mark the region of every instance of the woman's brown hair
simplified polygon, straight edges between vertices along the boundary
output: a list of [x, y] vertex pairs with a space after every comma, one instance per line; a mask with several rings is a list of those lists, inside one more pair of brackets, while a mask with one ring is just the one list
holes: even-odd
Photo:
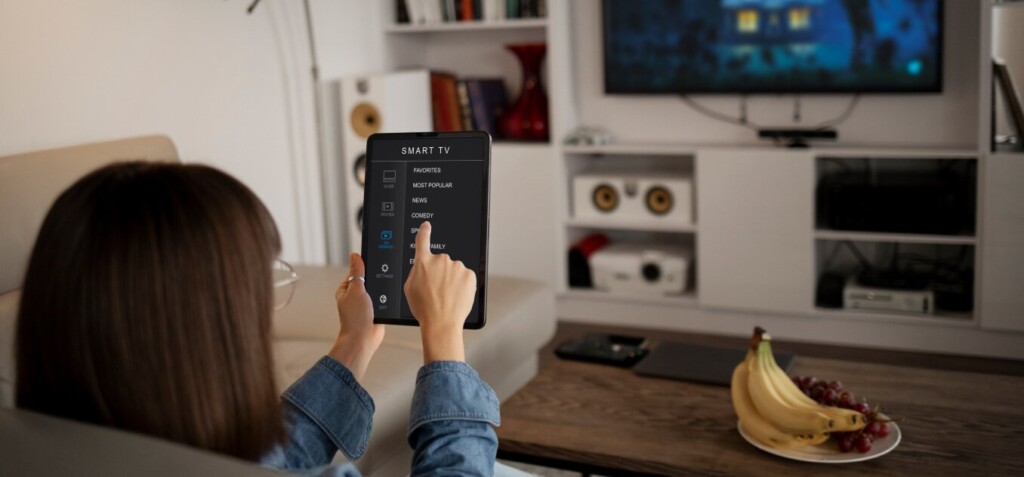
[[283, 425], [273, 373], [270, 331], [273, 304], [271, 266], [281, 247], [278, 232], [268, 211], [249, 189], [229, 175], [207, 166], [132, 162], [106, 166], [79, 180], [59, 197], [47, 215], [34, 246], [23, 287], [16, 333], [16, 401], [19, 408], [151, 435], [250, 460], [258, 459], [283, 437]]

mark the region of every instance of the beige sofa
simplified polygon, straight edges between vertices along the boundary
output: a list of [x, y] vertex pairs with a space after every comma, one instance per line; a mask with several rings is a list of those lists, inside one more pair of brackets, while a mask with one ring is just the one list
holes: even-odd
[[[176, 149], [168, 137], [152, 136], [16, 155], [0, 158], [0, 298], [0, 428], [0, 473], [62, 475], [57, 471], [73, 460], [85, 474], [109, 474], [111, 463], [123, 460], [125, 442], [146, 452], [138, 452], [123, 470], [161, 467], [156, 462], [175, 461], [175, 474], [184, 471], [226, 473], [239, 463], [183, 447], [127, 434], [12, 410], [14, 374], [12, 355], [14, 324], [22, 278], [35, 236], [48, 208], [61, 190], [92, 169], [113, 161], [133, 159], [178, 161]], [[554, 334], [555, 310], [553, 291], [536, 282], [491, 275], [489, 279], [488, 324], [483, 330], [466, 332], [467, 359], [504, 400], [536, 374], [538, 349]], [[418, 328], [388, 326], [384, 344], [371, 363], [363, 384], [377, 403], [371, 447], [356, 464], [367, 475], [407, 475], [411, 456], [404, 437], [416, 372], [422, 360]], [[344, 268], [298, 266], [300, 277], [292, 303], [275, 316], [274, 326], [278, 381], [283, 390], [328, 350], [338, 329], [333, 291], [348, 273]], [[56, 448], [38, 448], [43, 441], [90, 450], [67, 453], [63, 459], [53, 460]], [[96, 467], [86, 472], [92, 462]]]

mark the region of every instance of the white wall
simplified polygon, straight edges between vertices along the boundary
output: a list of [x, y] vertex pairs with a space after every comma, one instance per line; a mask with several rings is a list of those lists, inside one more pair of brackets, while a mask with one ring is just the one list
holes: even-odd
[[347, 251], [352, 249], [347, 243], [347, 235], [350, 222], [345, 206], [344, 174], [348, 173], [343, 166], [342, 130], [347, 120], [341, 117], [338, 79], [343, 77], [381, 71], [385, 68], [385, 57], [382, 53], [384, 34], [381, 26], [383, 21], [381, 15], [389, 13], [393, 2], [380, 2], [376, 0], [312, 0], [314, 31], [317, 45], [322, 89], [324, 136], [321, 185], [324, 192], [324, 218], [328, 263], [347, 265]]
[[[865, 95], [850, 120], [838, 128], [840, 143], [850, 145], [950, 146], [974, 148], [977, 142], [978, 89], [976, 67], [979, 47], [978, 6], [975, 1], [950, 0], [946, 2], [946, 15], [943, 95]], [[756, 132], [707, 118], [692, 110], [679, 99], [671, 96], [605, 96], [603, 90], [603, 59], [601, 1], [574, 1], [574, 40], [581, 121], [585, 124], [606, 127], [620, 140], [700, 143], [705, 144], [757, 144]], [[749, 120], [763, 126], [811, 126], [839, 115], [850, 101], [850, 95], [802, 95], [803, 120], [799, 125], [792, 122], [793, 100], [791, 95], [758, 95], [748, 99]], [[693, 96], [700, 104], [732, 116], [738, 116], [740, 102], [736, 95]]]
[[173, 138], [184, 161], [209, 163], [234, 175], [252, 188], [270, 208], [282, 233], [285, 258], [296, 262], [324, 262], [325, 251], [306, 36], [301, 2], [264, 0], [252, 16], [245, 14], [250, 0], [34, 0], [30, 1], [0, 0], [0, 155], [143, 134], [164, 133]]

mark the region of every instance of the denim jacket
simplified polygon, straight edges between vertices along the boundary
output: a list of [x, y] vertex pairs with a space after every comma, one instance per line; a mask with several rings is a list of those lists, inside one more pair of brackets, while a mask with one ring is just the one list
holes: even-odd
[[[423, 366], [418, 372], [411, 409], [407, 440], [414, 451], [411, 476], [441, 473], [448, 475], [493, 475], [498, 441], [492, 426], [500, 426], [499, 403], [494, 392], [469, 365], [459, 362], [436, 362]], [[348, 369], [332, 358], [324, 356], [306, 374], [284, 392], [283, 401], [288, 440], [262, 458], [262, 464], [269, 467], [320, 477], [353, 477], [360, 474], [352, 464], [329, 465], [339, 449], [351, 460], [358, 459], [366, 451], [372, 428], [372, 418], [375, 407], [372, 398], [358, 383]]]

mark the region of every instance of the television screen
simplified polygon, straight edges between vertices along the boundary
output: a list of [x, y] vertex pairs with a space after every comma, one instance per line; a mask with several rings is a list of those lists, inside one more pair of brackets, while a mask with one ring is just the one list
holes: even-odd
[[942, 22], [942, 0], [604, 0], [604, 57], [606, 93], [750, 93], [849, 92], [941, 92]]

